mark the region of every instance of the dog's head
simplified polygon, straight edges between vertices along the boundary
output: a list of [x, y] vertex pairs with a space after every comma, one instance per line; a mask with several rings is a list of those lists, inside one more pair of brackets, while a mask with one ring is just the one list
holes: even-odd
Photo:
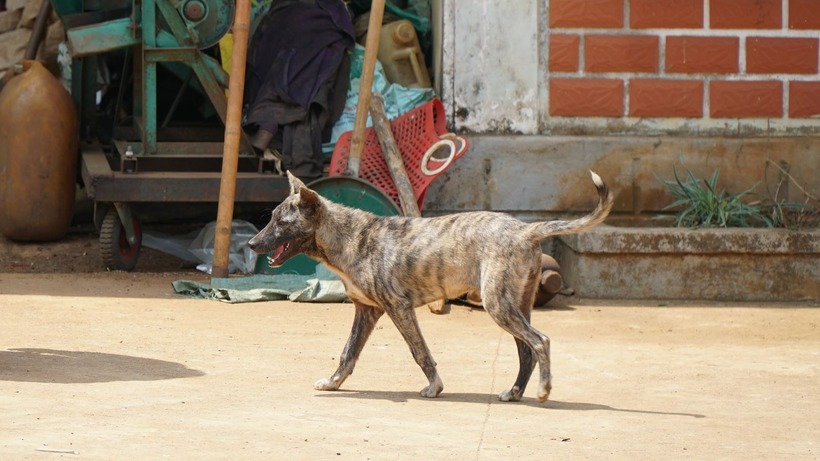
[[269, 267], [278, 267], [297, 254], [306, 252], [315, 246], [315, 234], [318, 214], [321, 207], [321, 201], [319, 195], [305, 186], [304, 182], [287, 172], [291, 189], [290, 195], [278, 206], [273, 210], [270, 223], [248, 242], [249, 247], [258, 254], [273, 253], [268, 258]]

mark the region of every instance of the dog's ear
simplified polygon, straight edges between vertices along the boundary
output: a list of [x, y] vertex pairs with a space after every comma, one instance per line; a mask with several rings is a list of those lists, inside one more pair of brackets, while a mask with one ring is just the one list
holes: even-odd
[[306, 188], [305, 184], [295, 176], [288, 171], [287, 170], [287, 174], [291, 190], [289, 195], [294, 195], [300, 191], [300, 189]]
[[316, 209], [320, 204], [319, 195], [314, 191], [310, 189], [303, 185], [299, 190], [300, 199], [299, 204], [300, 207], [307, 206], [312, 209]]

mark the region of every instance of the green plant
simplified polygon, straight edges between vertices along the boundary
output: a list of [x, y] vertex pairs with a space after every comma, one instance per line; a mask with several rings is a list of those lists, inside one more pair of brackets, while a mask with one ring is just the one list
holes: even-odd
[[719, 167], [714, 171], [710, 178], [702, 181], [696, 178], [690, 170], [686, 169], [686, 178], [682, 180], [677, 171], [673, 166], [674, 181], [665, 181], [666, 189], [677, 199], [663, 210], [679, 209], [675, 218], [674, 225], [678, 227], [751, 227], [756, 226], [773, 227], [774, 223], [771, 219], [760, 207], [760, 201], [745, 203], [742, 199], [752, 195], [757, 184], [747, 190], [737, 194], [730, 194], [724, 189], [718, 190], [717, 185], [720, 172]]

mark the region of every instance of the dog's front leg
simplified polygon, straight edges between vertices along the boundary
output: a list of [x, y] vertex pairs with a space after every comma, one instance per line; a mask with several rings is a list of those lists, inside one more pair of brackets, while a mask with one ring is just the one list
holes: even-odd
[[386, 308], [389, 315], [409, 346], [412, 354], [416, 362], [422, 369], [429, 382], [428, 386], [422, 389], [420, 393], [422, 397], [432, 398], [437, 397], [443, 389], [443, 383], [437, 372], [436, 364], [422, 336], [414, 309], [411, 304], [406, 304], [399, 307]]
[[338, 390], [347, 377], [352, 373], [359, 356], [367, 340], [374, 329], [378, 320], [384, 313], [383, 309], [363, 304], [354, 300], [355, 311], [354, 320], [350, 335], [341, 355], [338, 368], [330, 378], [318, 380], [314, 385], [314, 389], [330, 391]]

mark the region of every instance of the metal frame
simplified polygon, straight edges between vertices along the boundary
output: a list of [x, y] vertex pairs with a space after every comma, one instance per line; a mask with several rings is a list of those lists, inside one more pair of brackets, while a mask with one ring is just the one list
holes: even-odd
[[[213, 131], [195, 127], [166, 127], [170, 115], [158, 123], [157, 93], [157, 66], [161, 64], [181, 79], [183, 88], [191, 88], [203, 94], [224, 124], [227, 110], [226, 88], [228, 76], [217, 61], [198, 48], [202, 40], [195, 24], [185, 19], [181, 12], [185, 2], [181, 0], [51, 0], [66, 27], [69, 47], [74, 58], [72, 92], [81, 116], [81, 172], [90, 197], [96, 202], [114, 203], [133, 202], [217, 202], [223, 149], [222, 136], [216, 138]], [[133, 110], [130, 124], [115, 126], [112, 146], [103, 146], [94, 140], [96, 118], [95, 105], [97, 55], [128, 48], [133, 71]], [[273, 165], [256, 155], [243, 133], [240, 145], [240, 171], [238, 176], [236, 202], [278, 202], [289, 193], [285, 179], [272, 174]], [[129, 147], [132, 154], [126, 171], [124, 156]]]
[[[158, 66], [162, 66], [181, 79], [182, 92], [189, 88], [202, 94], [206, 109], [215, 112], [224, 125], [227, 115], [227, 100], [225, 92], [229, 78], [219, 62], [201, 49], [215, 42], [227, 24], [225, 8], [233, 8], [233, 3], [199, 0], [199, 6], [210, 4], [204, 11], [209, 14], [218, 14], [219, 26], [213, 26], [213, 15], [197, 23], [184, 15], [183, 10], [193, 0], [51, 0], [66, 29], [69, 47], [72, 54], [72, 95], [78, 108], [80, 123], [81, 175], [90, 198], [94, 201], [95, 225], [110, 207], [115, 207], [130, 246], [141, 244], [134, 229], [137, 222], [128, 204], [139, 202], [219, 202], [224, 132], [210, 128], [168, 125], [181, 97], [175, 98], [164, 120], [158, 121]], [[130, 122], [114, 126], [112, 144], [103, 146], [97, 139], [96, 99], [98, 55], [127, 49], [126, 62], [131, 64], [133, 79], [133, 105]], [[240, 133], [239, 166], [236, 182], [235, 202], [280, 203], [289, 193], [288, 180], [274, 174], [274, 165], [256, 154], [244, 133]], [[125, 91], [123, 86], [117, 100], [116, 116]], [[132, 266], [114, 268], [131, 270]]]

